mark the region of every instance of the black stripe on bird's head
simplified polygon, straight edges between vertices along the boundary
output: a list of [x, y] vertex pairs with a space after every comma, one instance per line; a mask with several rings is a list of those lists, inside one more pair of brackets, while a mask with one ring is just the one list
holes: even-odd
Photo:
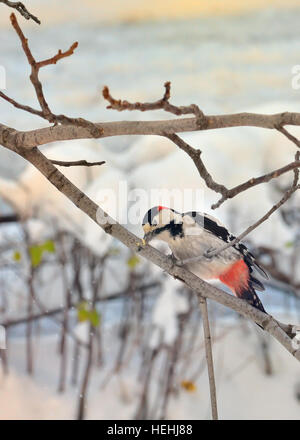
[[[182, 215], [173, 209], [161, 206], [156, 206], [147, 211], [144, 217], [142, 225], [145, 233], [144, 238], [148, 242], [155, 238], [165, 240], [168, 236], [175, 237], [183, 234], [182, 223]], [[165, 236], [164, 232], [169, 232], [164, 239], [163, 237]]]

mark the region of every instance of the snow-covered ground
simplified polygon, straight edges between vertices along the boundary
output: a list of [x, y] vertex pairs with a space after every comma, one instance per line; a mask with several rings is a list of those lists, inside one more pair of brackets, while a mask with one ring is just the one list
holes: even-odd
[[[300, 381], [298, 362], [274, 341], [270, 341], [270, 355], [272, 375], [268, 376], [264, 373], [264, 362], [258, 343], [258, 330], [252, 325], [242, 325], [235, 323], [233, 328], [228, 323], [220, 321], [216, 324], [215, 331], [214, 355], [220, 419], [299, 419], [300, 403], [296, 396]], [[23, 338], [12, 338], [9, 345], [10, 372], [7, 378], [0, 374], [0, 419], [69, 419], [75, 417], [78, 399], [78, 389], [71, 386], [69, 373], [67, 390], [63, 395], [57, 393], [57, 373], [59, 366], [57, 352], [58, 337], [52, 335], [35, 339], [36, 364], [34, 377], [28, 377], [25, 373], [25, 346]], [[130, 365], [117, 376], [113, 377], [104, 388], [102, 385], [107, 373], [106, 368], [94, 367], [90, 387], [87, 411], [87, 419], [129, 419], [133, 417], [138, 401], [141, 385], [137, 378], [137, 371], [134, 365]], [[207, 374], [205, 368], [195, 383], [196, 390], [190, 393], [180, 386], [181, 381], [190, 380], [190, 377], [179, 377], [176, 384], [180, 392], [170, 400], [166, 418], [175, 419], [210, 419], [210, 412]], [[194, 362], [197, 366], [203, 355], [203, 350], [194, 354]], [[111, 345], [108, 337], [104, 346], [105, 354], [109, 353]]]

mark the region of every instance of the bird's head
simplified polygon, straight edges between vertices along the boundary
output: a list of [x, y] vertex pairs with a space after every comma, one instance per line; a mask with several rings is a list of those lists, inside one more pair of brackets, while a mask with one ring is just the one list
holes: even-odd
[[162, 240], [168, 242], [171, 237], [179, 234], [182, 229], [182, 221], [183, 223], [182, 215], [171, 208], [161, 206], [157, 206], [148, 210], [144, 217], [142, 226], [145, 234], [144, 239], [148, 242], [153, 239], [157, 239]]

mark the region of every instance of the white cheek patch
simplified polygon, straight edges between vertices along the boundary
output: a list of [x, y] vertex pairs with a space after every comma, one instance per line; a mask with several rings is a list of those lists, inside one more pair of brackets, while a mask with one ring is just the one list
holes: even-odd
[[195, 226], [196, 224], [193, 218], [189, 216], [184, 216], [183, 219], [183, 224], [187, 226]]
[[189, 227], [190, 226], [185, 227], [184, 232], [185, 236], [199, 236], [203, 234], [204, 230], [194, 225]]

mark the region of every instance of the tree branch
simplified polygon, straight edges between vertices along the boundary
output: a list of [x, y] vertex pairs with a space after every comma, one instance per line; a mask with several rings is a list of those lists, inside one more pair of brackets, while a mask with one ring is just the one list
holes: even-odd
[[287, 131], [284, 127], [280, 126], [276, 129], [280, 132], [296, 145], [299, 149], [300, 147], [300, 142], [297, 138]]
[[141, 111], [164, 110], [173, 114], [180, 116], [188, 114], [194, 114], [197, 122], [200, 128], [204, 128], [207, 124], [206, 117], [196, 104], [192, 104], [189, 106], [175, 106], [169, 103], [171, 87], [171, 82], [167, 81], [164, 85], [165, 89], [165, 92], [162, 98], [154, 102], [150, 103], [140, 103], [142, 102], [131, 103], [125, 100], [118, 100], [114, 99], [111, 95], [108, 87], [104, 86], [102, 93], [104, 98], [111, 104], [106, 108], [113, 109], [119, 111], [123, 111], [125, 110], [130, 111], [137, 110]]
[[37, 24], [41, 24], [41, 21], [35, 16], [29, 12], [23, 3], [19, 2], [15, 2], [7, 0], [0, 0], [0, 3], [2, 3], [8, 6], [9, 7], [16, 9], [26, 20], [30, 20], [31, 19], [37, 23]]
[[214, 368], [212, 351], [212, 347], [210, 331], [207, 303], [206, 298], [200, 298], [199, 301], [203, 322], [204, 337], [207, 366], [208, 372], [210, 392], [211, 403], [212, 417], [213, 421], [218, 419], [217, 401], [216, 392], [216, 388], [214, 372]]
[[95, 162], [87, 162], [86, 160], [72, 161], [67, 162], [67, 161], [50, 160], [52, 164], [65, 167], [78, 166], [84, 166], [88, 167], [95, 166], [100, 166], [106, 163], [105, 161]]

